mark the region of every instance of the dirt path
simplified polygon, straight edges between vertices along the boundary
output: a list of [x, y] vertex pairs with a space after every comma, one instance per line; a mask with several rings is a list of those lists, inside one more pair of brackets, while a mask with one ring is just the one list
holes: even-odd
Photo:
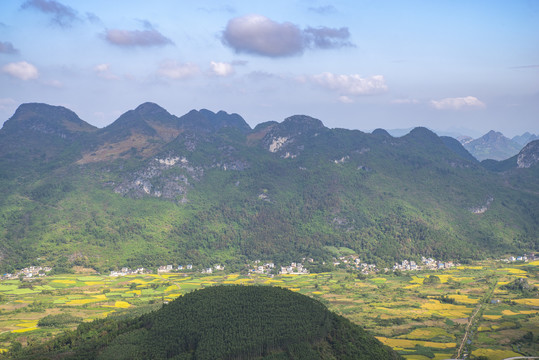
[[465, 330], [465, 333], [458, 349], [457, 353], [455, 357], [457, 359], [461, 359], [462, 353], [463, 355], [464, 348], [470, 335], [470, 330], [475, 323], [479, 319], [476, 319], [476, 315], [480, 312], [481, 309], [487, 305], [497, 285], [497, 281], [489, 290], [488, 294], [485, 295], [476, 308], [469, 320]]

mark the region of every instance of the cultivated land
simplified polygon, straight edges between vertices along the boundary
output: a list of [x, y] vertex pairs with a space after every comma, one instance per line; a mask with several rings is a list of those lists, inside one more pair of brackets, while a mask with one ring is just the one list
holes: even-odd
[[[522, 277], [536, 289], [539, 285], [539, 262], [508, 264], [491, 261], [443, 271], [421, 272], [405, 272], [400, 275], [382, 274], [365, 276], [350, 272], [337, 272], [302, 275], [283, 275], [272, 277], [265, 275], [221, 274], [209, 276], [193, 273], [176, 273], [112, 277], [100, 275], [74, 274], [49, 276], [32, 280], [5, 280], [0, 283], [0, 347], [6, 351], [17, 341], [25, 345], [42, 341], [68, 329], [74, 329], [79, 321], [90, 321], [108, 316], [133, 315], [159, 308], [162, 302], [170, 301], [195, 289], [221, 284], [257, 284], [284, 287], [321, 300], [332, 310], [363, 326], [407, 358], [418, 360], [451, 358], [455, 356], [467, 331], [472, 343], [464, 342], [463, 352], [496, 360], [514, 356], [539, 354], [537, 339], [539, 331], [539, 298], [537, 291], [525, 292], [501, 288]], [[441, 283], [423, 284], [430, 275], [436, 275]], [[38, 322], [47, 316], [52, 326], [38, 326]], [[68, 313], [71, 317], [50, 316]]]

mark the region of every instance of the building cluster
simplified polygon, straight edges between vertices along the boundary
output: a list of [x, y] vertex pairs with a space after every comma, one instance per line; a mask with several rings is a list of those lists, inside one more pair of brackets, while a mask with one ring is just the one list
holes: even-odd
[[400, 263], [396, 263], [393, 267], [393, 271], [397, 270], [404, 271], [427, 270], [437, 270], [448, 269], [461, 264], [455, 263], [452, 261], [438, 261], [435, 259], [429, 257], [429, 258], [422, 256], [421, 259], [421, 263], [419, 264], [412, 260], [404, 260]]
[[[193, 271], [193, 267], [192, 263], [187, 265], [177, 265], [179, 266], [175, 267], [172, 265], [166, 265], [160, 266], [157, 270], [158, 273], [167, 273], [181, 271]], [[224, 270], [224, 266], [217, 264], [212, 267], [204, 268], [200, 271], [201, 273], [206, 274], [211, 274], [215, 271], [222, 271]]]
[[149, 271], [148, 270], [144, 268], [140, 268], [133, 270], [127, 267], [123, 267], [120, 271], [112, 271], [110, 272], [110, 276], [114, 277], [121, 276], [138, 274], [142, 274], [149, 273]]
[[533, 261], [539, 259], [539, 258], [538, 256], [537, 258], [535, 253], [530, 253], [532, 254], [526, 254], [518, 256], [511, 256], [505, 259], [503, 259], [501, 260], [507, 263], [514, 262], [524, 262]]
[[292, 263], [288, 266], [282, 266], [279, 272], [279, 274], [291, 274], [295, 275], [304, 274], [308, 274], [309, 270], [304, 267], [302, 263], [290, 262]]
[[53, 269], [50, 267], [35, 266], [31, 266], [17, 271], [13, 273], [7, 273], [3, 275], [2, 274], [2, 279], [10, 279], [23, 277], [26, 278], [40, 277], [44, 276]]
[[215, 271], [224, 271], [224, 266], [223, 266], [219, 264], [218, 265], [214, 265], [212, 269], [212, 267], [204, 268], [201, 271], [201, 273], [206, 274], [212, 274], [214, 270]]
[[263, 263], [259, 260], [254, 261], [254, 266], [250, 266], [249, 273], [263, 274], [267, 274], [268, 275], [272, 273], [275, 268], [275, 264], [272, 262], [268, 262], [261, 264]]
[[358, 270], [365, 274], [374, 273], [378, 271], [378, 270], [375, 264], [369, 264], [361, 261], [358, 255], [352, 255], [342, 256], [333, 260], [333, 267], [344, 267], [348, 269], [353, 269]]

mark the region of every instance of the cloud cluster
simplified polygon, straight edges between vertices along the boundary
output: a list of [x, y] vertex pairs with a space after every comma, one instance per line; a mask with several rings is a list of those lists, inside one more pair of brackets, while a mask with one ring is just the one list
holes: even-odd
[[32, 8], [52, 16], [51, 21], [55, 24], [62, 27], [67, 27], [71, 26], [74, 21], [80, 20], [76, 11], [73, 9], [54, 0], [28, 0], [21, 5], [22, 9]]
[[331, 14], [336, 12], [337, 11], [335, 7], [331, 5], [325, 5], [327, 6], [309, 7], [308, 9], [309, 11], [317, 13], [323, 15]]
[[37, 68], [33, 65], [25, 61], [20, 62], [15, 62], [6, 64], [2, 68], [2, 72], [3, 72], [13, 77], [23, 80], [30, 80], [35, 79], [39, 77], [39, 73]]
[[105, 63], [98, 65], [94, 67], [94, 70], [98, 77], [108, 80], [117, 80], [120, 78], [119, 77], [113, 74], [110, 70], [110, 65]]
[[233, 65], [231, 63], [221, 62], [216, 62], [212, 61], [210, 62], [211, 72], [212, 74], [218, 76], [224, 77], [229, 76], [234, 74], [235, 72]]
[[17, 54], [19, 51], [15, 48], [14, 47], [11, 42], [4, 42], [0, 41], [0, 53], [9, 54]]
[[470, 108], [484, 108], [487, 106], [477, 98], [473, 96], [469, 96], [465, 97], [446, 98], [439, 100], [431, 100], [430, 103], [435, 109], [442, 110], [447, 110], [445, 109], [454, 110], [458, 110]]
[[347, 40], [350, 36], [348, 28], [344, 27], [337, 29], [333, 28], [323, 27], [315, 28], [309, 27], [304, 30], [305, 43], [310, 47], [323, 49], [327, 49], [338, 48], [348, 46], [355, 46]]
[[105, 31], [105, 39], [111, 44], [124, 47], [137, 47], [162, 46], [172, 44], [174, 43], [172, 41], [153, 28], [151, 28], [144, 30], [130, 30], [110, 29]]
[[174, 80], [179, 80], [188, 78], [198, 74], [201, 71], [197, 65], [190, 63], [179, 63], [175, 61], [169, 60], [161, 63], [157, 71], [157, 74], [162, 77]]
[[315, 28], [309, 27], [303, 30], [296, 25], [290, 22], [278, 23], [264, 16], [255, 14], [234, 18], [230, 20], [222, 34], [222, 40], [223, 44], [231, 48], [238, 53], [247, 53], [264, 56], [273, 57], [282, 57], [298, 55], [302, 53], [308, 48], [315, 48], [324, 49], [337, 48], [354, 45], [348, 40], [350, 35], [347, 28], [334, 29], [325, 27]]
[[311, 81], [325, 88], [339, 92], [344, 102], [350, 102], [353, 100], [348, 95], [372, 95], [387, 92], [388, 88], [382, 75], [377, 75], [364, 78], [357, 74], [345, 75], [335, 74], [326, 72], [321, 74], [313, 75], [310, 78]]

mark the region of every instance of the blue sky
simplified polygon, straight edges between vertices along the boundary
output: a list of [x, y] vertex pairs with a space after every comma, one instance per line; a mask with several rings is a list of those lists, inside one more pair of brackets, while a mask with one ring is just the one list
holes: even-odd
[[326, 126], [365, 130], [404, 128], [423, 126], [439, 130], [456, 130], [477, 137], [494, 128], [510, 137], [527, 131], [539, 133], [539, 0], [442, 1], [319, 1], [296, 0], [253, 1], [95, 0], [5, 0], [0, 2], [0, 123], [8, 119], [22, 102], [42, 102], [69, 107], [86, 121], [99, 127], [107, 126], [123, 113], [146, 101], [155, 102], [179, 117], [192, 109], [224, 110], [241, 114], [251, 126], [270, 120], [281, 121], [290, 115], [304, 114], [319, 118]]

